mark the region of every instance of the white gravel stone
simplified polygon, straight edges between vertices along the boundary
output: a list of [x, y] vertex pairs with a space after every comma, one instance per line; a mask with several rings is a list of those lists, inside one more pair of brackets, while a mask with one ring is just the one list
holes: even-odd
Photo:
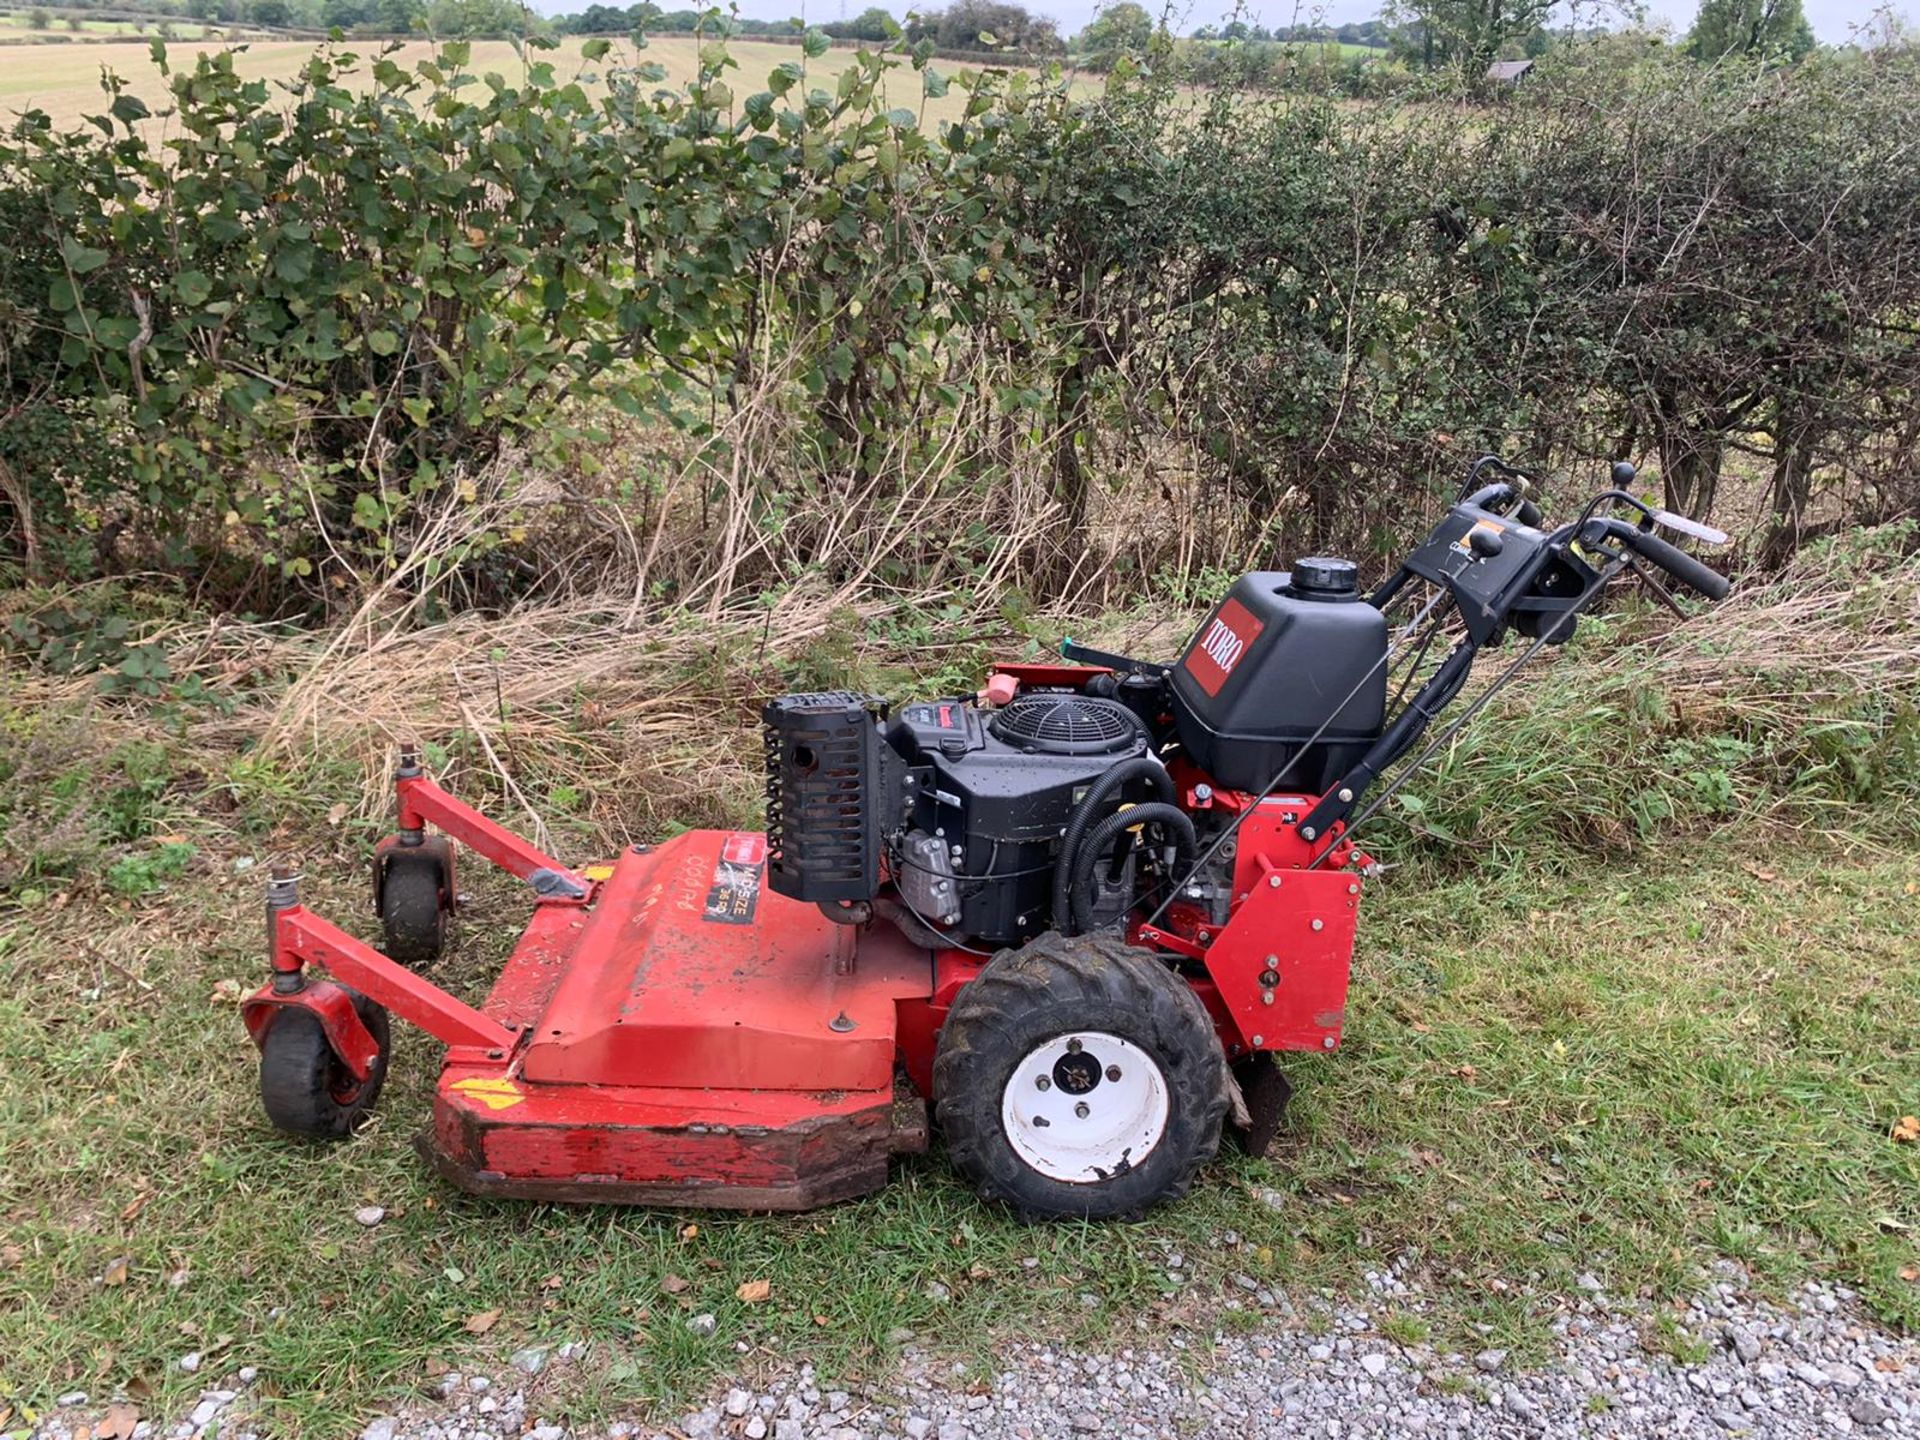
[[365, 1227], [370, 1227], [378, 1226], [386, 1218], [387, 1212], [384, 1207], [376, 1206], [366, 1206], [355, 1209], [354, 1216], [355, 1221]]
[[224, 1403], [211, 1397], [202, 1399], [195, 1407], [188, 1418], [187, 1424], [194, 1430], [199, 1430], [210, 1424], [218, 1415]]

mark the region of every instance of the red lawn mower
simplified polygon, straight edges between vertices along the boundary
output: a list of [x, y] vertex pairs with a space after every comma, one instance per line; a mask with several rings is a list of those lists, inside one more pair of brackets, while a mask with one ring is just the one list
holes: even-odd
[[[267, 898], [272, 978], [242, 1012], [261, 1054], [260, 1091], [273, 1124], [299, 1137], [344, 1137], [370, 1113], [386, 1075], [390, 1011], [447, 1043], [425, 1154], [452, 1183], [473, 1192], [542, 1199], [764, 1210], [805, 1210], [883, 1186], [891, 1155], [926, 1148], [930, 1102], [954, 1165], [980, 1193], [1028, 1218], [1133, 1216], [1184, 1192], [1232, 1118], [1257, 1153], [1273, 1138], [1288, 1087], [1268, 1052], [1338, 1048], [1366, 857], [1353, 832], [1531, 656], [1571, 635], [1577, 615], [1623, 570], [1648, 565], [1716, 600], [1728, 582], [1653, 533], [1662, 524], [1716, 543], [1726, 537], [1640, 503], [1625, 465], [1572, 523], [1544, 530], [1525, 473], [1485, 456], [1443, 520], [1378, 591], [1362, 598], [1352, 563], [1320, 557], [1240, 578], [1171, 666], [1064, 645], [1065, 664], [1000, 664], [979, 694], [901, 705], [854, 693], [785, 695], [765, 705], [766, 831], [691, 831], [592, 868], [570, 869], [439, 789], [410, 752], [397, 770], [398, 829], [373, 855], [373, 900], [387, 939], [384, 955], [300, 906], [293, 877], [277, 871]], [[528, 882], [533, 915], [489, 996], [477, 1010], [416, 973], [439, 954], [457, 901], [457, 845]], [[1515, 634], [1528, 642], [1516, 662], [1364, 806], [1363, 798], [1463, 687], [1476, 656]], [[1435, 667], [1425, 660], [1438, 637], [1451, 646]]]

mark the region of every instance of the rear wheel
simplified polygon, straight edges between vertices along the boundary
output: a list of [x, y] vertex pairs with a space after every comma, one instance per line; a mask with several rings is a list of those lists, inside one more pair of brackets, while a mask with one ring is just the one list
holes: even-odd
[[1228, 1095], [1225, 1062], [1210, 1020], [1190, 988], [1159, 959], [1110, 935], [1064, 936], [1051, 933], [995, 958], [959, 995], [940, 1037], [935, 1067], [936, 1112], [955, 1166], [985, 1198], [1009, 1203], [1026, 1221], [1059, 1218], [1132, 1218], [1185, 1192], [1196, 1170], [1217, 1152]]
[[385, 954], [412, 969], [424, 969], [439, 957], [445, 943], [450, 898], [446, 893], [445, 872], [434, 856], [396, 851], [389, 855], [381, 890], [380, 916], [385, 938]]
[[371, 1114], [384, 1082], [390, 1050], [390, 1023], [385, 1009], [362, 995], [353, 994], [354, 1008], [377, 1045], [377, 1054], [365, 1080], [356, 1079], [333, 1049], [317, 1016], [306, 1010], [289, 1006], [277, 1011], [261, 1045], [260, 1088], [264, 1108], [273, 1125], [284, 1133], [310, 1139], [338, 1139], [353, 1134]]

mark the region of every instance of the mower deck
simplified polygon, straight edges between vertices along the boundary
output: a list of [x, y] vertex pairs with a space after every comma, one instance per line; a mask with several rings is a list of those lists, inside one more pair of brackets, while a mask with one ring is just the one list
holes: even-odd
[[855, 965], [852, 930], [763, 887], [765, 837], [755, 832], [697, 831], [623, 853], [586, 904], [541, 903], [481, 1012], [526, 1039], [510, 1056], [452, 1048], [437, 1089], [429, 1158], [451, 1181], [473, 1192], [537, 1198], [752, 1209], [805, 1209], [883, 1186], [889, 1154], [925, 1148], [925, 1102], [895, 1083], [897, 1001], [926, 999], [932, 989], [932, 956], [889, 934], [892, 944], [863, 943]]

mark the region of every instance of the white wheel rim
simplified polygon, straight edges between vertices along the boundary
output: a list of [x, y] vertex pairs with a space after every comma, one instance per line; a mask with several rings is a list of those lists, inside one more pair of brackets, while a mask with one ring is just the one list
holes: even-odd
[[1168, 1087], [1160, 1067], [1143, 1048], [1108, 1032], [1080, 1031], [1061, 1034], [1037, 1046], [1017, 1064], [1002, 1094], [1002, 1126], [1016, 1154], [1033, 1169], [1055, 1181], [1096, 1185], [1140, 1164], [1164, 1138], [1170, 1111]]

